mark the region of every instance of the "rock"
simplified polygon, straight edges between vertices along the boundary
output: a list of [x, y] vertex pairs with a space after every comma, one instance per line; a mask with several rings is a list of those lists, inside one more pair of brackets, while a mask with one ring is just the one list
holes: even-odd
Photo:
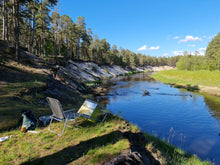
[[145, 90], [141, 90], [145, 93], [142, 95], [147, 96], [145, 95], [150, 95], [150, 92], [148, 90], [144, 89]]

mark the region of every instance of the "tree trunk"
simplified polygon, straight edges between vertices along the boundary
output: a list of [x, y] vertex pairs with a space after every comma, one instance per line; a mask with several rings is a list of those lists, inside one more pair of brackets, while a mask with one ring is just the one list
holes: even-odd
[[[5, 11], [5, 39], [8, 43], [9, 40], [8, 29], [8, 9], [6, 6]], [[6, 5], [8, 2], [8, 0], [5, 0]]]
[[3, 17], [3, 28], [2, 39], [5, 40], [5, 0], [3, 0], [3, 5], [2, 9]]
[[41, 8], [40, 12], [41, 18], [41, 29], [40, 42], [39, 47], [40, 45], [40, 55], [43, 56], [43, 49], [42, 51], [43, 47], [43, 25], [42, 12], [43, 12], [42, 5], [42, 0], [41, 2]]
[[18, 60], [19, 58], [19, 0], [15, 0], [11, 1], [13, 2], [13, 9], [14, 25], [14, 45], [16, 52], [16, 56]]
[[47, 55], [46, 54], [46, 32], [44, 30], [43, 41], [43, 56]]
[[36, 21], [36, 17], [35, 19], [36, 13], [35, 8], [36, 4], [35, 0], [34, 0], [32, 4], [32, 28], [31, 41], [30, 45], [31, 49], [30, 47], [32, 54], [34, 51], [34, 44], [35, 46], [34, 41], [34, 40], [36, 32], [35, 27]]
[[19, 31], [20, 33], [19, 24], [19, 0], [17, 0], [16, 7], [16, 22], [15, 31], [15, 35], [16, 43], [15, 41], [16, 45], [16, 55], [19, 60]]

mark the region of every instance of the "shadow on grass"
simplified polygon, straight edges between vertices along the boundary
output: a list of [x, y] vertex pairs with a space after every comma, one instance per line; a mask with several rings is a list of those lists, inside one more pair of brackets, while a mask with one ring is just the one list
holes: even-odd
[[[84, 141], [83, 141], [76, 145], [65, 148], [55, 153], [39, 158], [38, 158], [22, 163], [22, 165], [35, 164], [67, 164], [72, 162], [87, 154], [88, 151], [94, 149], [112, 144], [112, 145], [118, 142], [119, 140], [124, 139], [128, 139], [131, 145], [130, 146], [130, 152], [127, 153], [127, 155], [122, 154], [111, 160], [109, 161], [114, 162], [118, 162], [118, 164], [126, 164], [124, 163], [139, 164], [143, 163], [145, 164], [150, 162], [150, 164], [158, 165], [161, 163], [155, 159], [152, 155], [150, 151], [148, 151], [145, 147], [148, 141], [143, 134], [144, 133], [133, 133], [130, 131], [124, 132], [118, 131], [114, 131], [110, 133], [102, 136], [97, 137]], [[137, 158], [137, 157], [132, 155], [131, 153], [139, 153], [141, 156], [141, 158]], [[99, 155], [100, 157], [104, 156], [104, 157], [109, 153], [104, 153]]]
[[108, 145], [109, 144], [114, 144], [118, 141], [123, 138], [122, 135], [123, 134], [119, 131], [115, 131], [108, 134], [98, 137], [90, 139], [89, 140], [80, 142], [78, 145], [72, 146], [62, 149], [62, 150], [47, 156], [29, 161], [22, 163], [22, 165], [33, 164], [66, 164], [71, 162], [81, 157], [86, 154], [89, 150], [99, 147]]
[[48, 77], [44, 75], [39, 73], [33, 73], [26, 71], [21, 70], [17, 68], [9, 66], [0, 66], [0, 81], [3, 81], [11, 83], [26, 82], [30, 81], [31, 83], [34, 80], [41, 81], [45, 81], [47, 78]]

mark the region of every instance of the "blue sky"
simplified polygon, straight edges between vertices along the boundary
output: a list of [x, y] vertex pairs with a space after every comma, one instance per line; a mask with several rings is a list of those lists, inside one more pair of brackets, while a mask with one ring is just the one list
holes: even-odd
[[128, 49], [136, 53], [140, 53], [153, 56], [173, 56], [186, 50], [190, 52], [195, 52], [196, 50], [203, 54], [208, 44], [216, 34], [220, 33], [220, 0], [60, 0], [59, 9], [60, 13], [70, 16], [73, 20], [75, 22], [78, 16], [84, 16], [87, 27], [92, 29], [93, 34], [97, 34], [100, 39], [106, 38], [111, 45], [116, 45], [118, 48], [123, 47], [124, 49]]

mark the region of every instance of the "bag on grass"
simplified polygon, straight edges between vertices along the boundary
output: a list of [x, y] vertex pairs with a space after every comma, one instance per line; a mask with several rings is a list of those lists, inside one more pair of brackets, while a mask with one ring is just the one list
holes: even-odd
[[35, 129], [37, 124], [37, 120], [32, 112], [33, 111], [27, 110], [23, 111], [22, 112], [22, 116], [23, 118], [21, 130], [23, 132], [25, 132], [29, 130], [33, 130]]

